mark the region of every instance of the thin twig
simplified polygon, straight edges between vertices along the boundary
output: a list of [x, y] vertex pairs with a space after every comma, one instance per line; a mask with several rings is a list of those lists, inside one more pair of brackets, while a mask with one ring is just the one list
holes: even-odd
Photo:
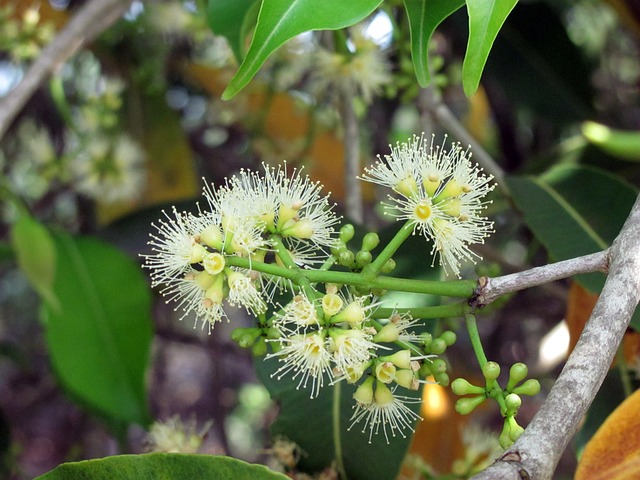
[[609, 250], [599, 252], [572, 259], [533, 268], [528, 270], [494, 278], [481, 277], [478, 282], [478, 287], [472, 303], [480, 307], [487, 305], [504, 294], [522, 290], [572, 276], [599, 271], [605, 273], [607, 272]]
[[64, 62], [73, 55], [83, 46], [89, 42], [115, 22], [126, 10], [132, 0], [92, 0], [85, 3], [58, 34], [48, 46], [43, 49], [39, 57], [31, 64], [21, 82], [8, 94], [0, 100], [0, 139], [3, 138], [13, 121], [33, 94], [46, 79]]
[[449, 132], [459, 141], [470, 146], [473, 153], [473, 158], [485, 171], [493, 176], [502, 192], [508, 196], [508, 189], [504, 180], [505, 175], [503, 170], [492, 157], [477, 141], [469, 132], [458, 120], [448, 107], [442, 102], [433, 87], [422, 89], [418, 99], [421, 108], [430, 112], [433, 117]]
[[509, 450], [490, 467], [473, 478], [477, 480], [518, 480], [525, 478], [540, 480], [550, 479], [563, 452], [578, 428], [593, 399], [600, 388], [640, 299], [640, 195], [620, 233], [609, 250], [609, 274], [599, 298], [578, 342], [543, 405], [523, 434]]
[[356, 178], [361, 174], [360, 157], [359, 127], [356, 113], [353, 104], [353, 99], [349, 92], [345, 90], [342, 96], [342, 104], [340, 110], [344, 131], [344, 135], [343, 142], [344, 146], [345, 172], [345, 208], [347, 217], [356, 223], [361, 224], [363, 220], [363, 212], [361, 186], [360, 181]]

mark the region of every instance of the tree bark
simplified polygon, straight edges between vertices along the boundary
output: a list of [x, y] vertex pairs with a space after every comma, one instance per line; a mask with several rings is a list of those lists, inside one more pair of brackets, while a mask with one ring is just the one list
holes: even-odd
[[634, 205], [620, 233], [609, 250], [609, 274], [600, 296], [576, 346], [543, 405], [521, 437], [491, 466], [472, 478], [476, 480], [512, 480], [533, 479], [540, 480], [551, 479], [558, 462], [568, 443], [576, 432], [582, 419], [605, 378], [640, 298], [640, 195]]

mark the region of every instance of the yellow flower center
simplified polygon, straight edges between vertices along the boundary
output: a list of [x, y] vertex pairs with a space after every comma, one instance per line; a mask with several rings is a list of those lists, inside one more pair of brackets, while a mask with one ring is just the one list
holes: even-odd
[[419, 221], [424, 221], [428, 220], [431, 216], [432, 214], [432, 210], [431, 206], [425, 203], [419, 203], [415, 208], [414, 213], [416, 217]]

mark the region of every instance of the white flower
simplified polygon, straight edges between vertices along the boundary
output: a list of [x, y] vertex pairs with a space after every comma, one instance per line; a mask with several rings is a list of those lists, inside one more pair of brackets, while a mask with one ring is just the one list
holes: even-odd
[[359, 388], [354, 395], [356, 401], [355, 410], [350, 420], [349, 430], [356, 424], [364, 420], [362, 432], [369, 430], [369, 444], [373, 435], [378, 433], [381, 425], [387, 442], [389, 444], [389, 432], [394, 438], [398, 432], [404, 439], [406, 436], [403, 430], [408, 429], [414, 431], [413, 424], [421, 417], [406, 405], [410, 403], [420, 403], [421, 399], [396, 395], [384, 384], [376, 381], [375, 393], [370, 392], [373, 388], [373, 380], [370, 376]]
[[333, 353], [333, 359], [338, 373], [347, 374], [351, 369], [359, 367], [370, 360], [373, 351], [381, 347], [372, 341], [372, 335], [364, 330], [356, 329], [349, 329], [345, 330], [337, 328], [331, 328], [329, 331], [331, 342], [331, 350]]
[[185, 212], [179, 212], [172, 206], [172, 217], [163, 210], [164, 220], [160, 219], [158, 224], [151, 224], [157, 229], [158, 234], [150, 234], [152, 240], [148, 242], [154, 254], [142, 256], [145, 258], [145, 267], [151, 269], [152, 285], [155, 286], [178, 277], [190, 268], [191, 264], [202, 260], [205, 249], [196, 242], [194, 235], [194, 220], [191, 215]]
[[293, 331], [297, 331], [311, 326], [315, 326], [319, 325], [319, 321], [315, 305], [306, 296], [300, 295], [296, 295], [284, 308], [283, 313], [278, 315], [274, 319], [274, 325], [277, 327], [283, 327], [288, 328], [287, 325], [293, 325]]
[[196, 423], [193, 419], [188, 422], [183, 422], [177, 414], [163, 422], [157, 421], [152, 424], [145, 442], [147, 451], [156, 452], [179, 453], [197, 453], [202, 445], [203, 440], [211, 426], [212, 422], [207, 422], [198, 432]]
[[306, 388], [311, 380], [311, 389], [310, 398], [315, 398], [324, 384], [324, 376], [331, 374], [331, 355], [326, 347], [324, 337], [320, 332], [310, 334], [297, 334], [278, 339], [284, 346], [278, 352], [266, 355], [265, 360], [278, 356], [280, 361], [285, 363], [271, 376], [276, 376], [279, 380], [284, 376], [292, 373], [294, 380], [300, 376], [297, 388]]
[[403, 314], [394, 313], [389, 317], [389, 322], [382, 327], [373, 337], [373, 341], [378, 342], [390, 343], [400, 341], [412, 343], [420, 342], [421, 338], [420, 335], [409, 331], [408, 329], [416, 325], [422, 326], [419, 319], [413, 319], [409, 313], [401, 313]]
[[245, 307], [247, 311], [256, 315], [264, 312], [267, 307], [260, 294], [256, 288], [251, 278], [248, 276], [236, 271], [230, 271], [227, 276], [227, 281], [229, 288], [228, 302], [232, 305], [239, 305]]
[[459, 276], [461, 262], [479, 257], [469, 249], [471, 245], [484, 242], [484, 238], [492, 232], [493, 223], [481, 214], [489, 203], [481, 199], [496, 186], [490, 184], [492, 176], [484, 175], [479, 167], [471, 163], [469, 150], [463, 151], [459, 144], [454, 143], [448, 152], [443, 146], [428, 145], [423, 136], [415, 136], [406, 143], [396, 146], [390, 155], [385, 156], [386, 164], [380, 160], [372, 167], [366, 170], [361, 179], [393, 189], [399, 196], [389, 196], [391, 203], [385, 205], [386, 214], [411, 223], [416, 231], [434, 242], [432, 253], [436, 253], [444, 270]]

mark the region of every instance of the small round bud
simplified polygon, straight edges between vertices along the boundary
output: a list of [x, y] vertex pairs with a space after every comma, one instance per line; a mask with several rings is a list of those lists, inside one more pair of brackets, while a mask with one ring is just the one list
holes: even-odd
[[457, 336], [455, 332], [451, 331], [446, 331], [441, 334], [439, 338], [440, 338], [445, 342], [448, 347], [454, 345], [457, 339]]
[[276, 339], [280, 337], [280, 332], [278, 328], [274, 327], [271, 327], [267, 329], [266, 333], [266, 337], [269, 339]]
[[267, 346], [266, 342], [264, 338], [260, 337], [254, 344], [252, 348], [252, 354], [257, 357], [262, 356], [264, 356], [267, 352]]
[[374, 232], [368, 232], [363, 238], [361, 251], [369, 252], [377, 247], [380, 241], [378, 234]]
[[435, 375], [434, 376], [434, 380], [440, 385], [444, 387], [448, 386], [450, 382], [450, 378], [448, 374], [446, 372], [442, 372]]
[[351, 224], [346, 224], [341, 227], [339, 234], [339, 239], [342, 243], [346, 244], [347, 243], [354, 237], [355, 233], [355, 229], [353, 225]]
[[540, 390], [540, 383], [535, 378], [527, 380], [519, 386], [518, 386], [513, 389], [513, 393], [519, 394], [520, 395], [524, 395], [533, 396], [538, 394]]
[[420, 336], [422, 340], [422, 343], [426, 351], [429, 349], [433, 340], [432, 334], [428, 333], [424, 333], [420, 335]]
[[447, 371], [447, 367], [446, 363], [443, 359], [437, 358], [439, 359], [436, 359], [431, 362], [430, 369], [434, 376], [440, 373], [444, 373]]
[[495, 362], [489, 360], [482, 368], [482, 372], [487, 382], [491, 382], [496, 380], [500, 374], [500, 366]]
[[506, 390], [510, 392], [519, 383], [526, 378], [528, 372], [528, 368], [524, 363], [518, 362], [511, 366], [509, 374], [509, 378]]
[[356, 264], [359, 268], [361, 268], [371, 263], [372, 259], [372, 255], [370, 252], [366, 251], [360, 251], [356, 254], [355, 258]]
[[462, 415], [466, 415], [472, 412], [472, 411], [486, 400], [486, 397], [483, 395], [479, 395], [474, 397], [467, 397], [458, 399], [455, 404], [455, 408], [458, 413]]
[[393, 271], [396, 267], [396, 261], [391, 258], [384, 263], [384, 264], [381, 269], [382, 274], [387, 274]]
[[347, 250], [344, 250], [339, 253], [337, 260], [340, 265], [347, 267], [351, 267], [353, 264], [355, 259], [355, 255], [351, 251]]
[[261, 330], [258, 328], [236, 328], [232, 333], [231, 337], [233, 341], [237, 343], [241, 348], [248, 348], [252, 346], [261, 333]]
[[507, 411], [507, 416], [512, 416], [516, 414], [521, 405], [522, 401], [520, 397], [516, 394], [512, 393], [505, 396], [505, 404]]
[[429, 348], [431, 352], [432, 353], [438, 355], [443, 354], [446, 350], [447, 346], [446, 342], [442, 339], [440, 338], [436, 338], [432, 340], [432, 341]]
[[483, 387], [477, 386], [472, 384], [465, 379], [461, 378], [456, 378], [451, 384], [451, 389], [454, 394], [459, 395], [478, 394], [482, 394], [486, 391]]

